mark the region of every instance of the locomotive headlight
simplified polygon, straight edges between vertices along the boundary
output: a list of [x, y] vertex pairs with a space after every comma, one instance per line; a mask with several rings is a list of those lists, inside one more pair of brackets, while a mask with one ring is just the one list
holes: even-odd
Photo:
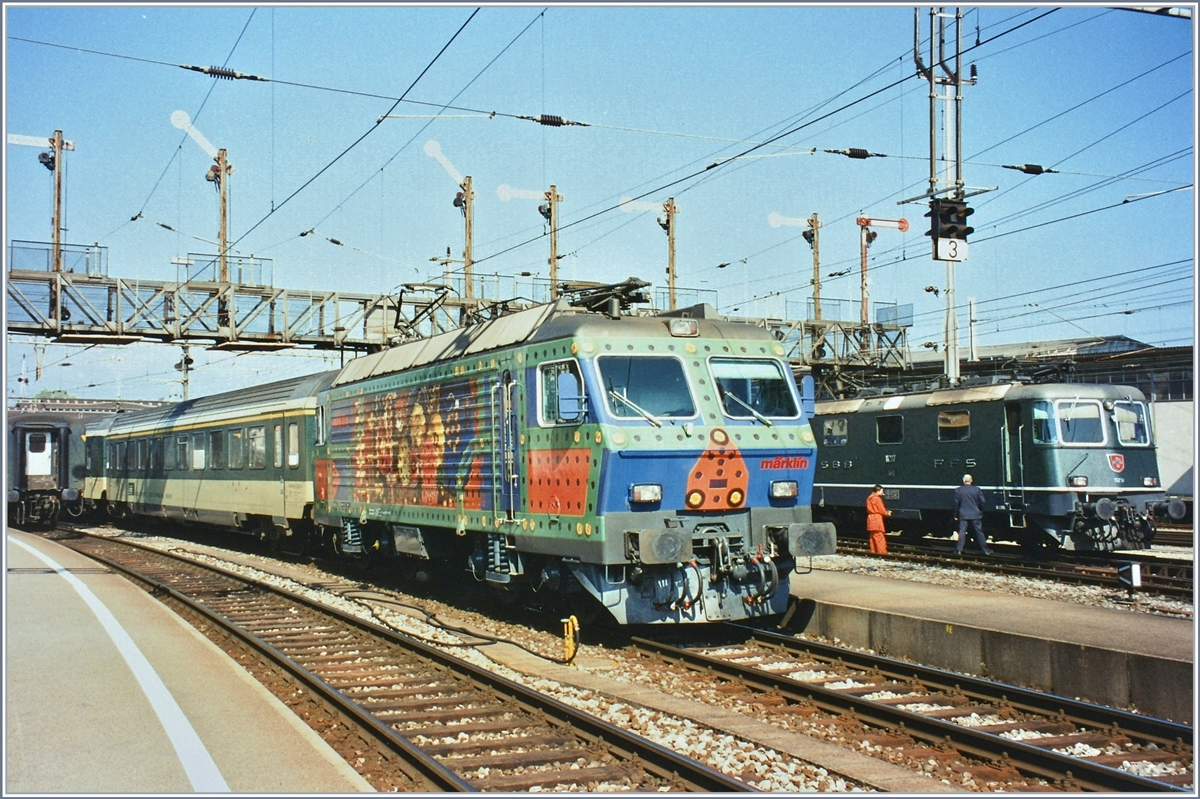
[[668, 326], [670, 334], [675, 337], [694, 337], [698, 336], [699, 328], [698, 319], [675, 318], [670, 320]]
[[1159, 485], [1159, 481], [1157, 477], [1143, 477], [1143, 485], [1146, 487], [1156, 487]]
[[1088, 484], [1088, 478], [1085, 476], [1073, 476], [1069, 478], [1069, 485], [1073, 487], [1086, 487]]
[[770, 483], [770, 497], [773, 499], [785, 499], [796, 498], [798, 495], [798, 481], [784, 480], [786, 481], [774, 481]]
[[662, 498], [662, 489], [661, 485], [655, 484], [636, 484], [631, 486], [631, 501], [635, 503], [654, 503], [661, 502]]

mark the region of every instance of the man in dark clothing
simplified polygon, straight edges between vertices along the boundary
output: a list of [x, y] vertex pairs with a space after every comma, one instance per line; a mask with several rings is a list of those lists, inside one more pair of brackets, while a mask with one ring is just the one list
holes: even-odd
[[959, 523], [956, 553], [961, 554], [965, 548], [967, 527], [969, 521], [979, 546], [985, 555], [991, 555], [992, 551], [988, 547], [982, 526], [983, 510], [985, 500], [982, 490], [973, 484], [973, 476], [966, 473], [962, 478], [963, 484], [954, 491], [955, 510]]

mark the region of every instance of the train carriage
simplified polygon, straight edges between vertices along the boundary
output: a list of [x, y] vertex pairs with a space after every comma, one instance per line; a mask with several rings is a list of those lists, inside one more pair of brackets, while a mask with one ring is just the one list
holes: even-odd
[[17, 525], [30, 524], [48, 526], [56, 524], [63, 510], [75, 516], [81, 514], [80, 494], [86, 470], [83, 442], [83, 434], [86, 417], [78, 412], [7, 411], [7, 469], [6, 479], [8, 520]]
[[91, 468], [84, 499], [119, 516], [133, 514], [240, 529], [273, 541], [306, 531], [311, 524], [312, 491], [310, 450], [313, 433], [316, 389], [333, 378], [330, 372], [187, 401], [169, 406], [124, 414], [88, 428]]
[[864, 502], [873, 484], [884, 484], [893, 528], [915, 535], [950, 535], [955, 529], [952, 492], [969, 472], [986, 497], [985, 529], [995, 538], [1016, 540], [1033, 547], [1103, 550], [1150, 547], [1157, 519], [1181, 514], [1179, 502], [1167, 502], [1159, 481], [1151, 421], [1144, 396], [1134, 387], [1082, 384], [1036, 384], [1004, 383], [920, 393], [858, 398], [817, 404], [815, 424], [822, 449], [813, 498], [817, 517], [837, 520], [842, 529], [864, 529]]

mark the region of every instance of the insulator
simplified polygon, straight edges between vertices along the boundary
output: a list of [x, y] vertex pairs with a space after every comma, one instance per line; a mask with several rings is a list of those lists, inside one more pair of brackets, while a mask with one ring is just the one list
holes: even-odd
[[1036, 175], [1042, 174], [1045, 170], [1041, 165], [1025, 164], [1021, 169], [1021, 171], [1027, 174]]
[[211, 66], [207, 68], [206, 72], [216, 78], [233, 79], [238, 76], [237, 75], [234, 70], [222, 67]]
[[553, 115], [541, 115], [535, 119], [540, 124], [546, 126], [560, 127], [565, 124], [561, 116]]
[[846, 152], [846, 156], [857, 159], [865, 159], [871, 156], [867, 150], [859, 148], [849, 148]]

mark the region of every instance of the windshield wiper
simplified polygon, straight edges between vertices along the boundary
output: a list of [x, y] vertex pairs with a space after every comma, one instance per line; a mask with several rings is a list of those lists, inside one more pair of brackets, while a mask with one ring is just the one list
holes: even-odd
[[620, 401], [641, 415], [648, 421], [657, 427], [662, 427], [662, 422], [651, 414], [623, 395], [618, 393], [615, 390], [609, 389], [609, 396]]
[[771, 421], [757, 411], [750, 405], [735, 394], [731, 392], [725, 392], [724, 397], [732, 399], [745, 408], [759, 421], [769, 427], [773, 426]]

